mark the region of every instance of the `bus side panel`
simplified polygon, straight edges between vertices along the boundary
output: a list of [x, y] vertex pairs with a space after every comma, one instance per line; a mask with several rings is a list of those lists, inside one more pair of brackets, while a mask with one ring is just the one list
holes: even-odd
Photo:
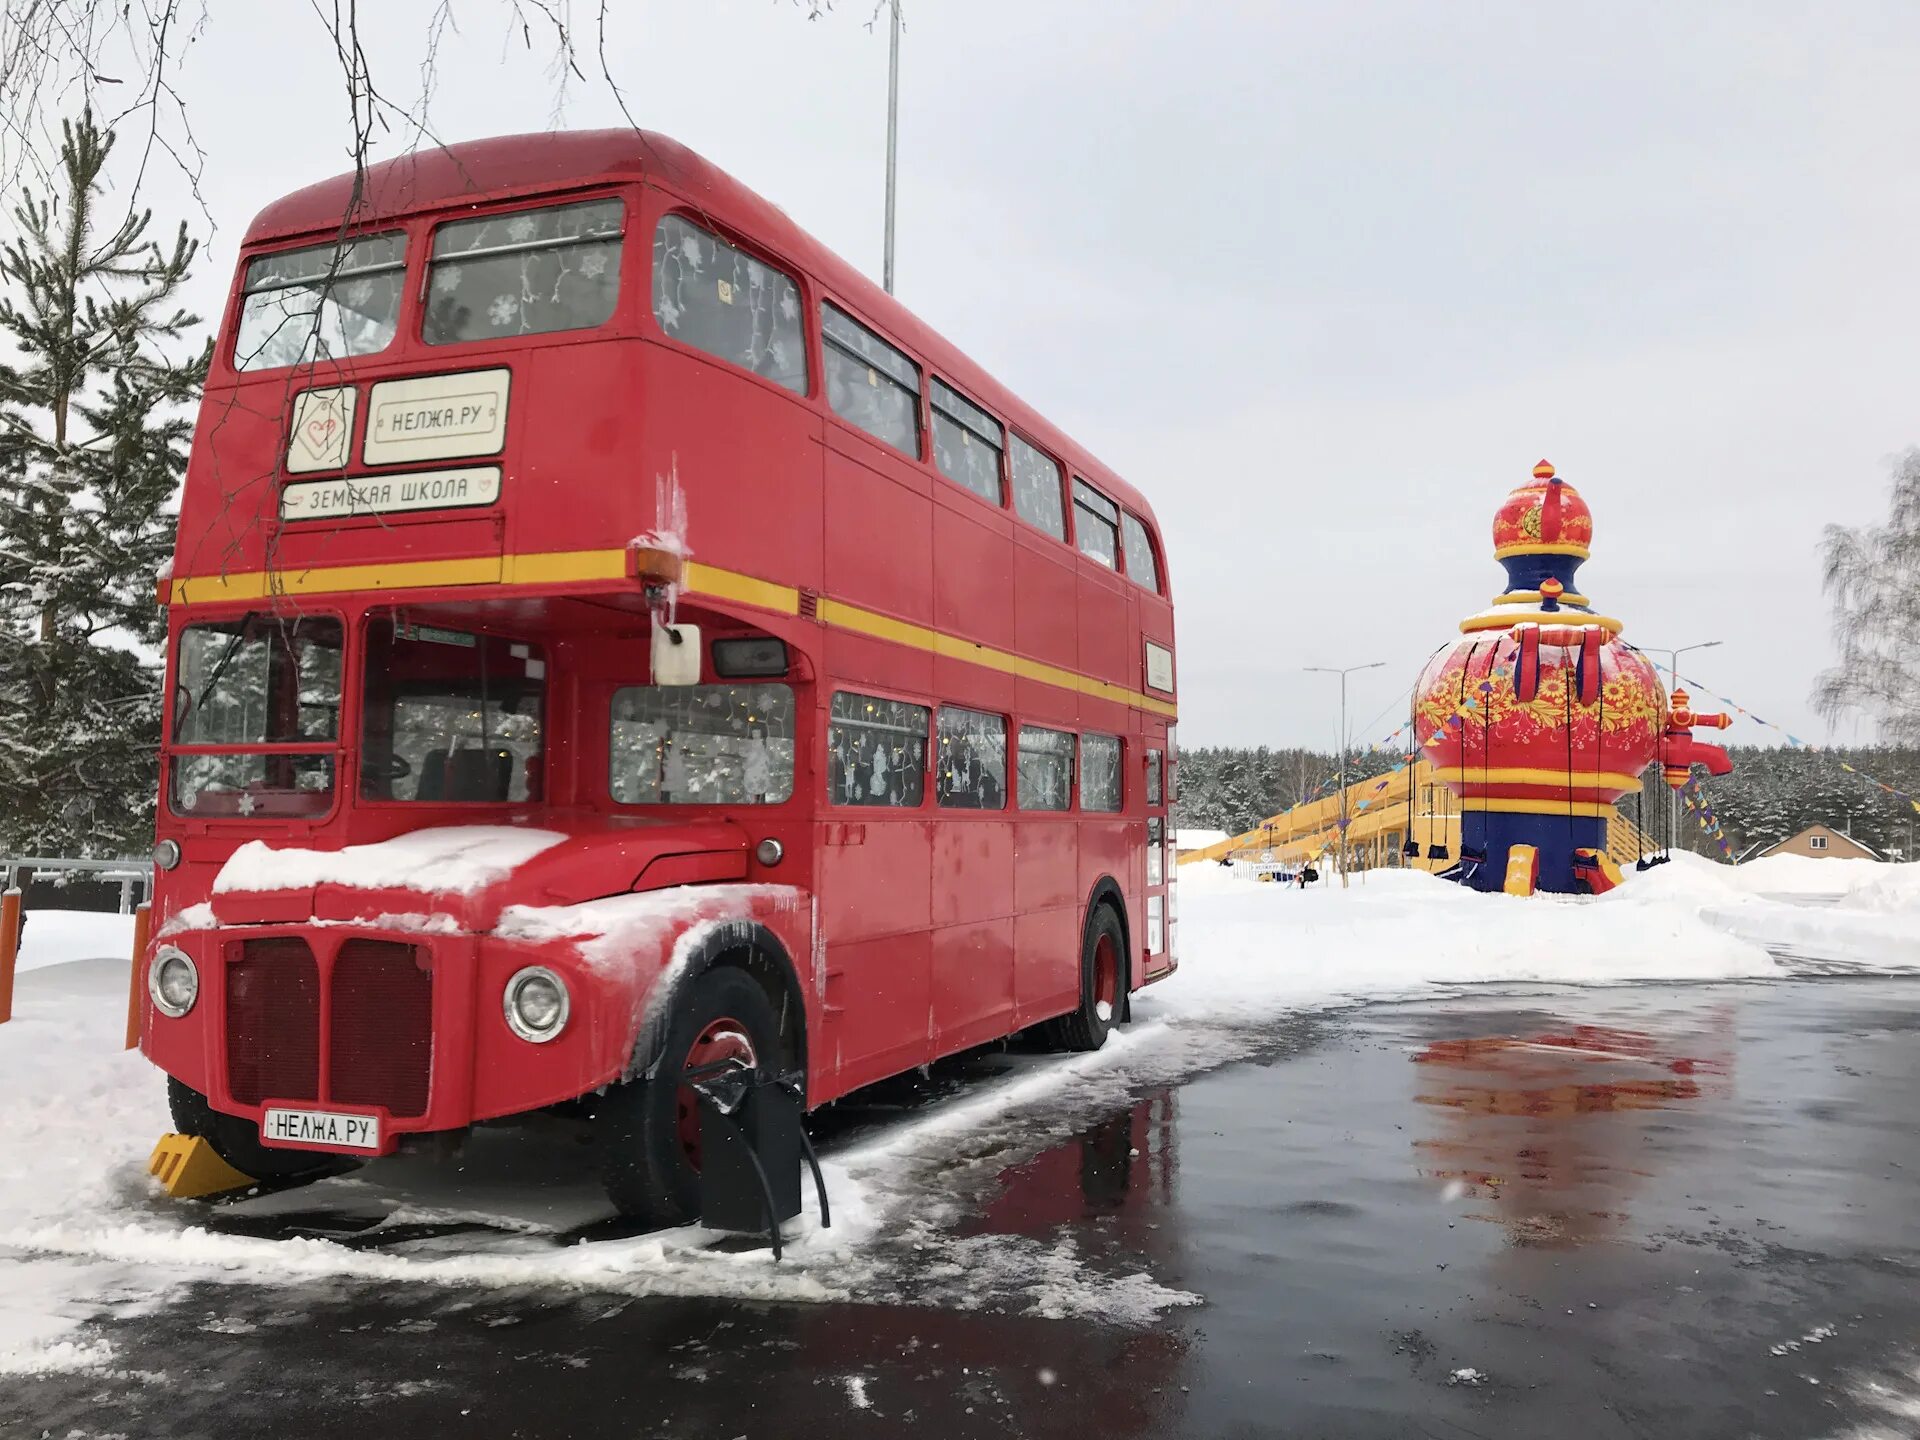
[[[824, 592], [835, 600], [926, 627], [932, 622], [932, 529], [928, 479], [905, 464], [876, 454], [877, 446], [830, 423], [826, 439], [824, 527]], [[741, 523], [761, 523], [750, 511], [741, 513]]]
[[817, 831], [821, 837], [817, 863], [820, 928], [826, 964], [825, 1020], [840, 1072], [835, 1088], [837, 1093], [931, 1059], [932, 825], [919, 813], [875, 807], [829, 807]]
[[[1129, 948], [1130, 984], [1137, 984], [1143, 967], [1139, 952], [1144, 936], [1144, 912], [1140, 900], [1140, 876], [1143, 872], [1144, 859], [1141, 841], [1144, 835], [1143, 821], [1122, 815], [1086, 817], [1080, 827], [1080, 895], [1083, 906], [1101, 877], [1110, 875], [1124, 891]], [[1128, 738], [1128, 782], [1130, 791], [1140, 783], [1132, 767], [1132, 738]]]
[[827, 943], [826, 1017], [839, 1066], [832, 1094], [841, 1094], [934, 1059], [930, 1018], [931, 936], [927, 931], [847, 944]]
[[1077, 657], [1074, 668], [1083, 674], [1137, 691], [1142, 659], [1133, 652], [1132, 607], [1129, 602], [1129, 582], [1094, 561], [1083, 559], [1079, 564]]
[[[1017, 533], [1014, 542], [1014, 575], [1013, 602], [1016, 648], [1022, 655], [1071, 672], [1078, 664], [1076, 584], [1072, 557], [1041, 537]], [[1058, 693], [1053, 686], [1023, 679], [1019, 693], [1023, 711], [1030, 708], [1029, 696], [1039, 692]]]
[[967, 812], [952, 812], [934, 827], [932, 897], [934, 922], [932, 1011], [937, 1051], [947, 1053], [1002, 1036], [1013, 1027], [1014, 985], [1013, 929], [1010, 910], [1014, 889], [1014, 826], [1010, 821]]
[[1051, 820], [1028, 815], [1022, 819], [1013, 882], [1015, 918], [1015, 1024], [1021, 1026], [1068, 1011], [1077, 1002], [1081, 888], [1077, 882], [1078, 823], [1070, 819]]
[[[595, 459], [611, 473], [621, 475], [628, 503], [621, 535], [630, 536], [669, 522], [656, 508], [660, 484], [677, 482], [687, 507], [687, 540], [695, 558], [742, 574], [797, 587], [818, 588], [821, 583], [822, 489], [821, 418], [806, 402], [719, 363], [704, 360], [659, 344], [646, 344], [638, 396], [649, 422], [643, 434], [644, 466], [631, 457], [601, 452]], [[577, 525], [577, 518], [556, 514], [556, 523]], [[563, 412], [574, 402], [561, 398]]]
[[[1012, 520], [957, 486], [936, 486], [933, 493], [933, 623], [936, 628], [1004, 651], [1015, 646], [1014, 614], [1011, 602], [1014, 592]], [[989, 673], [974, 668], [975, 677]]]

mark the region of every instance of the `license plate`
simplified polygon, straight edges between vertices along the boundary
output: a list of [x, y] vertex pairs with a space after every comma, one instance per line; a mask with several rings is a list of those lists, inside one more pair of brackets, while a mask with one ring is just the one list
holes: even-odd
[[304, 1109], [269, 1108], [264, 1112], [261, 1124], [261, 1137], [264, 1142], [293, 1145], [321, 1145], [376, 1151], [381, 1147], [379, 1116]]

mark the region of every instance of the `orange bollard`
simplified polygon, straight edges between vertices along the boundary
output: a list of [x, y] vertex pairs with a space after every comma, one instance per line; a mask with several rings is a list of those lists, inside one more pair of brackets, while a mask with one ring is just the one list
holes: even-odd
[[11, 1018], [17, 951], [19, 942], [22, 893], [18, 888], [8, 888], [0, 897], [0, 1024]]
[[136, 908], [127, 1014], [125, 1048], [130, 1049], [139, 1047], [142, 1027], [145, 957], [150, 931], [150, 905], [143, 903]]

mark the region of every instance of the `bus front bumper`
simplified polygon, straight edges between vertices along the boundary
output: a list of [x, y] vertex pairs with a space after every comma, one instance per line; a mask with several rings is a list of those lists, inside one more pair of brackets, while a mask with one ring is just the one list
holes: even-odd
[[[253, 1121], [265, 1146], [371, 1157], [392, 1153], [408, 1135], [460, 1130], [478, 1121], [531, 1111], [580, 1097], [620, 1078], [626, 1066], [636, 1009], [632, 995], [611, 988], [563, 946], [532, 947], [480, 936], [349, 926], [246, 926], [167, 935], [158, 944], [185, 952], [199, 972], [199, 995], [184, 1015], [167, 1016], [148, 997], [141, 1049], [159, 1068], [204, 1095], [215, 1110]], [[567, 1017], [549, 1038], [531, 1041], [510, 1024], [506, 999], [510, 981], [530, 966], [539, 966], [565, 987]]]

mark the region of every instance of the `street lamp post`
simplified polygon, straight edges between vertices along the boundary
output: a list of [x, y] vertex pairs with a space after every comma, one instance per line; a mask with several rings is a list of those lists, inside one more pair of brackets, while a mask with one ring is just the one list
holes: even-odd
[[886, 151], [885, 219], [883, 273], [883, 288], [889, 295], [894, 292], [895, 215], [899, 58], [901, 21], [899, 0], [889, 0], [890, 18], [890, 46]]
[[1348, 797], [1345, 770], [1348, 747], [1346, 696], [1346, 678], [1350, 673], [1384, 666], [1385, 662], [1372, 662], [1340, 669], [1332, 667], [1302, 667], [1308, 673], [1330, 673], [1340, 676], [1340, 766], [1338, 780], [1340, 791], [1340, 813], [1338, 829], [1339, 867], [1343, 890], [1349, 886], [1347, 858]]
[[[1718, 639], [1669, 650], [1669, 699], [1673, 690], [1678, 688], [1677, 657], [1690, 651], [1716, 647], [1722, 643]], [[1679, 789], [1669, 786], [1669, 810], [1670, 814], [1669, 843], [1670, 848], [1677, 844], [1678, 837]]]

